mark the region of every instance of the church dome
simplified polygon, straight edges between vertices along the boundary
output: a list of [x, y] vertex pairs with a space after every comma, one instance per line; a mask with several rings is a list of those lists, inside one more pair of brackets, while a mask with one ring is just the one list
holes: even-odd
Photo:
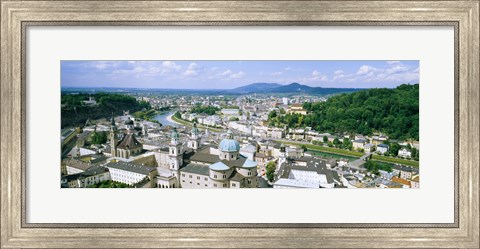
[[219, 149], [224, 152], [231, 152], [238, 151], [240, 150], [240, 146], [239, 142], [233, 139], [225, 139], [223, 140], [222, 140], [219, 146]]

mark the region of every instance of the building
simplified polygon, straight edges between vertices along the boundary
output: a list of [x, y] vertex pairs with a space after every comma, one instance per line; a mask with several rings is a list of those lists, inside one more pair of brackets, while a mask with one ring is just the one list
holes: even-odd
[[282, 157], [278, 160], [281, 161], [278, 166], [277, 173], [277, 178], [274, 184], [274, 188], [332, 188], [343, 185], [339, 175], [336, 171], [330, 170], [327, 166], [327, 161], [319, 158], [306, 156], [298, 158], [286, 158]]
[[124, 123], [127, 130], [127, 134], [123, 136], [122, 140], [118, 141], [118, 132], [113, 118], [112, 116], [111, 124], [110, 137], [111, 157], [118, 157], [127, 159], [132, 156], [142, 153], [143, 148], [142, 144], [136, 139], [132, 132], [134, 127], [134, 123], [131, 119], [127, 119]]
[[83, 172], [84, 172], [88, 169], [94, 166], [92, 163], [87, 162], [74, 158], [68, 158], [70, 159], [63, 160], [62, 163], [64, 165], [65, 171], [64, 173], [68, 175], [77, 174]]
[[361, 138], [354, 140], [352, 143], [353, 148], [356, 149], [364, 149], [364, 145], [366, 144], [366, 139]]
[[370, 152], [374, 150], [375, 146], [375, 145], [371, 143], [368, 143], [364, 144], [363, 148], [365, 151], [366, 152]]
[[399, 157], [410, 158], [411, 156], [411, 152], [406, 149], [407, 148], [403, 148], [398, 151], [398, 155]]
[[[256, 188], [258, 184], [257, 179], [257, 163], [240, 154], [240, 146], [239, 142], [233, 139], [233, 133], [229, 130], [226, 138], [221, 141], [218, 148], [219, 152], [218, 155], [211, 154], [205, 150], [192, 153], [186, 158], [185, 163], [179, 170], [180, 174], [180, 186], [183, 188]], [[172, 134], [172, 140], [176, 135]]]
[[93, 166], [82, 172], [74, 174], [63, 176], [61, 180], [61, 184], [62, 188], [85, 188], [98, 183], [105, 181], [110, 180], [110, 175], [108, 169], [103, 167], [97, 166]]
[[402, 185], [402, 188], [410, 188], [411, 186], [411, 182], [408, 180], [402, 178], [396, 177], [392, 177], [391, 181]]
[[105, 167], [109, 169], [111, 180], [114, 181], [124, 183], [130, 185], [135, 185], [144, 182], [150, 181], [150, 186], [155, 187], [155, 178], [157, 174], [157, 169], [153, 167], [143, 166], [145, 165], [139, 165], [127, 162], [119, 161], [113, 161], [106, 164]]
[[76, 130], [74, 129], [62, 129], [61, 134], [61, 146], [63, 149], [63, 146], [69, 143], [76, 135]]
[[287, 109], [287, 113], [294, 114], [300, 114], [305, 115], [307, 114], [307, 110], [305, 109], [303, 109], [303, 105], [298, 103], [292, 105]]
[[229, 116], [239, 116], [239, 109], [221, 109], [221, 113], [224, 115]]
[[419, 175], [415, 175], [417, 176], [412, 177], [411, 184], [411, 188], [420, 188], [419, 179]]
[[418, 174], [418, 168], [415, 168], [397, 164], [394, 164], [392, 167], [393, 172], [399, 177], [403, 179], [412, 179], [413, 176]]
[[379, 154], [384, 154], [388, 152], [389, 148], [389, 146], [385, 144], [378, 144], [376, 150]]

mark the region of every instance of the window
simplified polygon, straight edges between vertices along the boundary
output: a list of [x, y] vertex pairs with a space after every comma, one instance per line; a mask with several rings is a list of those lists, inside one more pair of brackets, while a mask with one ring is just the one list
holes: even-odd
[[232, 187], [236, 187], [236, 183], [232, 183]]
[[249, 176], [253, 174], [249, 171], [248, 174]]
[[200, 185], [200, 183], [197, 183], [197, 185]]
[[203, 179], [206, 181], [208, 181], [208, 178], [206, 177]]
[[234, 155], [231, 155], [232, 160], [234, 157]]
[[228, 185], [225, 183], [224, 182], [223, 187], [226, 187]]
[[217, 187], [217, 184], [214, 184], [214, 187]]
[[217, 178], [217, 175], [214, 175], [214, 178]]
[[198, 181], [200, 178], [200, 176], [197, 176]]
[[182, 177], [185, 177], [185, 174], [182, 174]]
[[192, 178], [192, 175], [189, 175], [189, 178]]

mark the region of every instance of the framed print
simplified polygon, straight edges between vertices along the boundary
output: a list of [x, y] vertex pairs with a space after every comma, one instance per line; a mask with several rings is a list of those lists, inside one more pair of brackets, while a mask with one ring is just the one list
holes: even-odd
[[479, 154], [479, 1], [474, 1], [36, 1], [1, 1], [1, 248], [213, 248], [479, 248], [478, 170]]

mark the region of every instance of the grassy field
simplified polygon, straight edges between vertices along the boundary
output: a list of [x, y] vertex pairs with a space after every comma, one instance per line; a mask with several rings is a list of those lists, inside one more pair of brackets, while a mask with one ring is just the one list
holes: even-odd
[[[172, 116], [172, 120], [174, 120], [174, 121], [182, 124], [188, 126], [192, 126], [194, 125], [190, 122], [186, 121], [182, 119], [179, 119], [174, 116]], [[197, 123], [197, 127], [205, 129], [207, 128], [211, 131], [218, 132], [222, 132], [222, 130], [221, 129], [209, 127], [198, 124]]]
[[315, 150], [343, 155], [355, 157], [360, 157], [364, 154], [363, 153], [355, 151], [351, 151], [334, 148], [330, 147], [326, 147], [318, 145], [307, 144], [292, 142], [285, 142], [285, 144], [290, 144], [299, 146], [304, 145], [308, 148], [306, 149]]
[[[356, 157], [360, 157], [364, 154], [363, 153], [355, 151], [350, 151], [336, 148], [326, 147], [318, 145], [306, 144], [294, 142], [285, 142], [285, 144], [288, 144], [300, 146], [304, 145], [308, 148], [307, 149], [320, 151], [338, 154], [341, 155]], [[395, 163], [409, 166], [418, 167], [419, 167], [419, 162], [417, 161], [402, 159], [401, 158], [387, 157], [373, 154], [372, 157], [373, 160], [378, 161], [390, 163]]]
[[414, 167], [419, 167], [419, 163], [418, 161], [402, 159], [400, 158], [388, 157], [374, 154], [372, 157], [373, 160], [384, 162], [392, 163], [401, 164]]

